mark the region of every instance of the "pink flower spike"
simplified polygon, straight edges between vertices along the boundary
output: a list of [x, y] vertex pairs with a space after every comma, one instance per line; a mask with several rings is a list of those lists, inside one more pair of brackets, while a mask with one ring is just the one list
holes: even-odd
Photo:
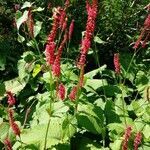
[[114, 65], [116, 74], [120, 74], [121, 71], [120, 66], [119, 53], [115, 53], [114, 56]]
[[129, 126], [128, 126], [125, 131], [123, 143], [122, 148], [122, 150], [127, 150], [128, 148], [128, 142], [131, 135], [132, 128]]
[[66, 94], [65, 86], [61, 83], [58, 88], [58, 92], [57, 92], [60, 99], [63, 100], [65, 99], [65, 92]]
[[134, 142], [134, 150], [138, 150], [138, 147], [141, 142], [142, 138], [142, 133], [140, 132], [138, 132], [135, 137]]
[[20, 136], [20, 130], [18, 125], [14, 122], [13, 121], [10, 125], [13, 131], [16, 136]]
[[3, 143], [4, 143], [5, 147], [6, 145], [7, 150], [12, 150], [12, 146], [11, 141], [7, 138], [6, 138]]
[[69, 40], [71, 40], [72, 35], [74, 28], [74, 20], [72, 20], [72, 21], [69, 28]]
[[13, 95], [9, 90], [7, 93], [6, 91], [8, 99], [7, 104], [8, 102], [9, 106], [13, 106], [16, 102], [16, 101]]
[[71, 91], [68, 97], [69, 97], [70, 100], [74, 101], [76, 99], [77, 93], [77, 88], [78, 87], [74, 86]]

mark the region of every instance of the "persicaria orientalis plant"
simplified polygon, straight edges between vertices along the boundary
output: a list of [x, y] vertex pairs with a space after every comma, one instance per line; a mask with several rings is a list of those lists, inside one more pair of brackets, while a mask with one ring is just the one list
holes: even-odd
[[[26, 51], [18, 62], [19, 83], [22, 81], [21, 90], [9, 88], [5, 93], [7, 97], [6, 113], [5, 119], [13, 135], [13, 140], [8, 132], [2, 140], [6, 149], [11, 150], [18, 144], [22, 150], [30, 147], [30, 140], [32, 140], [32, 135], [37, 134], [39, 139], [35, 135], [35, 143], [40, 141], [39, 148], [43, 150], [61, 147], [66, 141], [75, 144], [74, 139], [84, 136], [92, 133], [93, 138], [91, 142], [99, 145], [98, 149], [109, 145], [111, 149], [119, 149], [126, 150], [132, 147], [134, 150], [138, 150], [143, 144], [144, 135], [141, 129], [136, 129], [136, 125], [131, 124], [137, 123], [140, 115], [142, 114], [140, 108], [146, 107], [147, 102], [143, 103], [141, 107], [136, 99], [143, 98], [136, 84], [147, 77], [139, 79], [142, 73], [138, 72], [131, 76], [130, 72], [133, 64], [134, 58], [140, 45], [144, 48], [148, 44], [150, 25], [150, 15], [148, 14], [144, 23], [141, 34], [133, 47], [134, 51], [134, 55], [126, 69], [124, 63], [128, 64], [123, 58], [122, 54], [118, 48], [116, 53], [111, 53], [112, 71], [105, 65], [101, 67], [101, 63], [97, 62], [98, 69], [88, 72], [87, 54], [89, 57], [91, 54], [99, 59], [99, 47], [107, 45], [110, 41], [106, 41], [101, 40], [98, 33], [94, 36], [96, 26], [96, 22], [99, 10], [98, 5], [98, 0], [86, 0], [82, 5], [84, 4], [86, 17], [85, 24], [85, 30], [82, 35], [82, 39], [75, 44], [80, 46], [78, 52], [75, 52], [76, 46], [74, 49], [72, 39], [78, 30], [77, 25], [78, 21], [70, 13], [70, 9], [74, 8], [74, 3], [67, 0], [62, 3], [63, 5], [53, 7], [54, 2], [49, 3], [42, 9], [36, 9], [34, 4], [27, 3], [22, 7], [15, 5], [15, 11], [20, 13], [22, 16], [20, 20], [16, 19], [15, 26], [18, 30], [18, 35], [23, 36], [27, 41], [25, 48], [30, 48], [34, 51]], [[46, 25], [44, 29], [40, 25], [39, 20], [46, 19], [50, 27]], [[76, 53], [80, 54], [78, 58], [68, 57]], [[16, 123], [23, 120], [21, 127]], [[93, 46], [93, 40], [95, 43], [93, 51], [89, 51]], [[24, 18], [22, 25], [17, 22]], [[134, 90], [126, 86], [130, 83]], [[28, 97], [28, 93], [23, 90], [29, 90], [30, 97]], [[29, 139], [28, 141], [25, 134], [29, 134]], [[41, 30], [42, 34], [37, 33], [37, 30]], [[135, 120], [130, 120], [133, 114]], [[42, 17], [42, 11], [46, 14]], [[115, 35], [111, 34], [110, 39]], [[150, 88], [147, 85], [148, 93]], [[132, 80], [128, 79], [132, 76]], [[98, 135], [97, 139], [94, 135]], [[77, 60], [75, 64], [74, 59]], [[25, 41], [21, 44], [24, 45]], [[95, 61], [91, 66], [94, 65]]]

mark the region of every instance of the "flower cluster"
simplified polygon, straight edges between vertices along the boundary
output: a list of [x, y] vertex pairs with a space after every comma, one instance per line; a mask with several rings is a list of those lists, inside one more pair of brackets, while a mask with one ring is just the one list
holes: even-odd
[[5, 92], [7, 93], [8, 101], [6, 102], [10, 105], [8, 106], [13, 106], [16, 102], [16, 100], [11, 91], [9, 91]]
[[63, 41], [61, 43], [58, 49], [57, 54], [54, 61], [52, 68], [53, 74], [57, 77], [59, 77], [61, 72], [60, 63], [60, 61], [62, 53], [64, 46], [67, 41], [67, 35], [68, 37], [67, 33], [68, 35], [67, 31], [64, 35]]
[[69, 97], [70, 100], [74, 101], [76, 99], [77, 93], [77, 86], [74, 86], [71, 91], [68, 97]]
[[86, 58], [86, 54], [87, 54], [89, 49], [91, 45], [91, 39], [92, 39], [95, 28], [95, 22], [97, 14], [98, 1], [97, 0], [93, 0], [91, 5], [88, 0], [87, 2], [86, 0], [86, 7], [88, 15], [88, 17], [87, 21], [85, 34], [83, 39], [81, 43], [81, 49], [80, 54], [81, 52], [80, 58], [78, 63], [78, 67], [80, 68], [85, 65]]
[[139, 47], [142, 42], [142, 45], [143, 49], [146, 45], [146, 44], [150, 37], [150, 15], [149, 13], [144, 23], [144, 28], [143, 28], [141, 33], [139, 37], [135, 43], [133, 48], [135, 49], [139, 48]]
[[20, 130], [18, 126], [15, 122], [13, 117], [14, 113], [15, 112], [11, 109], [9, 109], [8, 112], [9, 117], [9, 121], [10, 127], [11, 127], [13, 131], [16, 136], [20, 136]]
[[5, 147], [6, 145], [7, 150], [12, 150], [12, 146], [11, 141], [7, 138], [6, 138], [3, 143], [4, 143]]
[[119, 53], [115, 53], [114, 56], [114, 65], [116, 74], [120, 74], [120, 66]]
[[52, 65], [54, 63], [55, 57], [55, 48], [56, 46], [55, 39], [59, 25], [60, 15], [60, 7], [59, 7], [55, 9], [54, 8], [53, 17], [53, 24], [50, 34], [48, 36], [47, 42], [45, 50], [45, 53], [47, 65]]
[[138, 147], [141, 142], [142, 138], [142, 136], [141, 132], [138, 132], [135, 137], [134, 142], [134, 150], [138, 150]]
[[31, 8], [29, 8], [28, 15], [28, 20], [26, 21], [28, 29], [29, 34], [32, 39], [34, 36], [34, 21], [32, 16], [32, 12]]
[[65, 98], [65, 92], [66, 94], [65, 86], [61, 83], [58, 88], [58, 92], [56, 93], [58, 93], [58, 97], [62, 100], [66, 99]]
[[123, 143], [122, 148], [122, 150], [127, 150], [128, 148], [128, 142], [131, 135], [132, 128], [129, 126], [128, 126], [125, 131]]
[[69, 36], [68, 37], [70, 41], [71, 39], [74, 28], [74, 20], [72, 20], [69, 28]]

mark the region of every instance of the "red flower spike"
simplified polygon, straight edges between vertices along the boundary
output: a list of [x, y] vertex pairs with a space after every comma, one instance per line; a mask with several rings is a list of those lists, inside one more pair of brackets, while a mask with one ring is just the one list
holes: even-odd
[[59, 77], [61, 72], [60, 63], [60, 58], [58, 57], [57, 56], [52, 67], [53, 74], [55, 77]]
[[59, 26], [62, 30], [63, 29], [63, 25], [65, 22], [66, 17], [66, 13], [64, 9], [61, 9], [60, 13], [60, 17]]
[[128, 126], [125, 131], [123, 143], [122, 148], [122, 150], [127, 150], [128, 148], [128, 142], [131, 135], [132, 128], [129, 126]]
[[19, 127], [15, 122], [11, 122], [11, 124], [10, 125], [13, 131], [16, 136], [20, 136], [20, 131]]
[[65, 99], [65, 92], [66, 94], [65, 86], [61, 83], [58, 88], [58, 92], [57, 92], [60, 99], [63, 100]]
[[58, 49], [58, 50], [54, 63], [52, 67], [53, 75], [57, 77], [59, 77], [61, 73], [60, 61], [63, 49], [67, 40], [67, 31], [64, 36], [63, 40], [60, 45]]
[[19, 4], [15, 4], [14, 7], [15, 11], [18, 11], [20, 9], [20, 5]]
[[11, 124], [13, 121], [14, 123], [14, 117], [13, 119], [14, 113], [15, 112], [11, 109], [8, 109], [9, 122]]
[[68, 7], [70, 3], [70, 0], [66, 0], [65, 3], [65, 8], [69, 8]]
[[114, 54], [114, 65], [116, 74], [120, 74], [121, 71], [120, 66], [119, 53], [115, 53], [117, 54]]
[[87, 21], [85, 34], [81, 44], [81, 52], [80, 50], [81, 56], [78, 63], [78, 67], [80, 68], [85, 65], [86, 58], [86, 54], [87, 54], [89, 49], [91, 45], [91, 39], [92, 39], [95, 28], [95, 22], [97, 14], [98, 1], [97, 0], [93, 0], [91, 5], [88, 0], [86, 2], [86, 6], [88, 17]]
[[149, 14], [146, 19], [144, 23], [144, 27], [146, 28], [150, 28], [150, 14]]
[[30, 37], [33, 38], [34, 36], [34, 23], [32, 15], [32, 11], [29, 7], [28, 16], [27, 24]]
[[8, 91], [7, 93], [6, 91], [8, 99], [7, 104], [8, 102], [9, 106], [13, 106], [16, 102], [16, 101], [12, 93], [13, 92]]
[[69, 40], [71, 40], [72, 35], [74, 28], [74, 21], [73, 19], [69, 27]]
[[46, 59], [46, 61], [48, 65], [52, 65], [54, 63], [55, 57], [54, 53], [55, 49], [55, 43], [54, 42], [50, 42], [50, 43], [46, 45], [45, 53]]
[[77, 88], [78, 87], [74, 86], [71, 91], [68, 97], [69, 97], [70, 100], [74, 101], [76, 99], [77, 93]]
[[5, 147], [6, 145], [7, 150], [12, 150], [12, 145], [9, 139], [7, 138], [6, 138], [3, 143], [4, 143]]
[[67, 18], [66, 18], [63, 24], [62, 29], [62, 33], [67, 27]]
[[135, 43], [135, 46], [134, 44], [133, 49], [135, 49], [139, 48], [140, 44], [143, 38], [143, 40], [142, 47], [145, 48], [146, 44], [146, 43], [150, 37], [150, 13], [145, 20], [144, 25], [144, 27], [139, 37]]
[[134, 150], [138, 150], [138, 147], [141, 142], [142, 138], [142, 133], [140, 132], [138, 132], [135, 137], [134, 142]]
[[50, 34], [48, 36], [47, 42], [45, 50], [45, 53], [47, 65], [53, 65], [54, 63], [55, 57], [55, 53], [54, 55], [55, 51], [55, 45], [56, 47], [55, 40], [55, 39], [59, 25], [60, 17], [60, 7], [59, 7], [55, 9], [54, 8], [53, 19], [53, 24]]

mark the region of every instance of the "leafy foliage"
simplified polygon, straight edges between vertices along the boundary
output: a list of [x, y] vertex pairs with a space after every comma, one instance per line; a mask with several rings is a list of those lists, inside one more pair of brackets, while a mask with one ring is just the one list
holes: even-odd
[[[66, 30], [73, 18], [75, 21], [75, 27], [73, 33], [72, 40], [67, 43], [61, 59], [61, 76], [55, 77], [52, 71], [52, 67], [46, 63], [44, 50], [47, 43], [47, 37], [53, 25], [53, 19], [52, 14], [58, 6], [63, 8], [65, 4], [64, 1], [38, 1], [36, 0], [32, 2], [18, 1], [11, 0], [10, 3], [2, 1], [0, 1], [0, 74], [0, 148], [3, 149], [5, 145], [5, 139], [9, 138], [12, 144], [12, 149], [17, 150], [29, 149], [38, 150], [49, 149], [67, 150], [71, 149], [86, 150], [110, 149], [115, 150], [121, 149], [124, 138], [124, 134], [127, 126], [132, 126], [132, 132], [128, 144], [128, 148], [133, 150], [135, 135], [138, 131], [142, 133], [142, 139], [139, 145], [139, 149], [149, 149], [150, 137], [150, 99], [149, 42], [146, 48], [142, 48], [136, 51], [132, 49], [133, 42], [136, 40], [145, 17], [148, 12], [145, 7], [149, 1], [135, 1], [103, 0], [98, 3], [99, 7], [95, 33], [93, 37], [93, 42], [87, 56], [88, 60], [84, 70], [79, 69], [77, 64], [78, 60], [77, 56], [79, 53], [78, 46], [85, 35], [85, 27], [87, 16], [85, 9], [85, 1], [71, 0], [69, 6], [66, 10], [68, 25], [67, 23]], [[13, 118], [21, 131], [20, 137], [15, 136], [10, 121], [9, 109], [14, 109]], [[113, 54], [117, 52], [120, 53], [120, 74], [116, 74], [113, 63]], [[62, 38], [65, 33], [59, 29], [59, 33], [56, 36], [56, 50], [59, 48]], [[13, 106], [9, 105], [7, 93], [8, 91], [12, 92], [17, 103]], [[62, 101], [59, 96], [59, 84], [63, 84], [65, 87], [64, 99]], [[29, 29], [29, 12], [32, 11], [33, 23], [33, 36], [31, 36], [31, 25]], [[71, 99], [69, 96], [73, 87], [77, 87], [77, 91], [75, 99]], [[78, 86], [83, 74], [83, 86]], [[15, 25], [12, 24], [15, 19]], [[55, 56], [59, 52], [56, 51]]]

